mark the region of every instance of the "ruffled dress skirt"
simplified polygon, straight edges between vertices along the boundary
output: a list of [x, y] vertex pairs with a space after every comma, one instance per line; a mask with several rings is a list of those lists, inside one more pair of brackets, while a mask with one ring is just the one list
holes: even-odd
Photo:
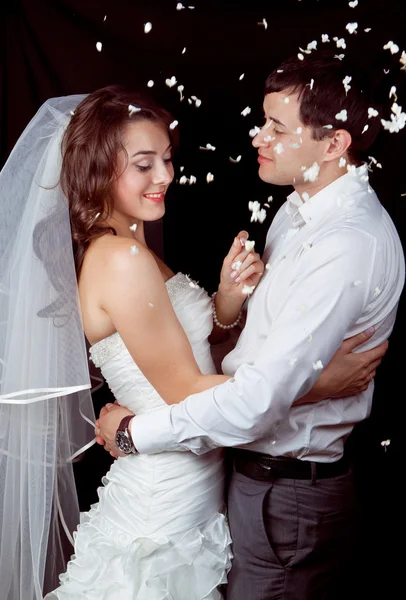
[[231, 567], [231, 539], [224, 511], [224, 479], [222, 453], [216, 450], [202, 456], [197, 456], [187, 452], [173, 452], [154, 455], [138, 455], [117, 459], [104, 479], [104, 486], [98, 489], [99, 502], [91, 507], [90, 511], [82, 514], [81, 522], [75, 535], [75, 550], [65, 573], [60, 576], [60, 587], [46, 596], [46, 600], [217, 600], [223, 597], [219, 587], [227, 582], [227, 574]]

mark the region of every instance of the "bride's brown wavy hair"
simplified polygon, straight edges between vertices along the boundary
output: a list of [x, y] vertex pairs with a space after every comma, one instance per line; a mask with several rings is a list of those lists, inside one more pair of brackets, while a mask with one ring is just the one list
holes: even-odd
[[[111, 227], [103, 224], [103, 220], [110, 215], [113, 207], [112, 184], [120, 175], [117, 170], [117, 158], [120, 151], [126, 152], [122, 141], [125, 128], [130, 123], [145, 120], [161, 123], [165, 127], [174, 149], [178, 146], [177, 130], [172, 131], [169, 126], [173, 121], [173, 117], [151, 99], [129, 91], [120, 86], [108, 86], [91, 93], [77, 106], [66, 129], [62, 143], [62, 165], [60, 179], [60, 185], [68, 201], [74, 257], [77, 277], [79, 277], [85, 254], [92, 240], [110, 232], [116, 235], [116, 231]], [[131, 112], [130, 105], [140, 110]]]

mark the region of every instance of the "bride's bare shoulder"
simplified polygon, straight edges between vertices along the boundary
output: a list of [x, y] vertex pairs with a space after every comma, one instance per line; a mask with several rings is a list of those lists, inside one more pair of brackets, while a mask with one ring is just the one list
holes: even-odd
[[113, 235], [105, 235], [98, 238], [91, 243], [86, 253], [83, 265], [83, 273], [92, 278], [102, 279], [106, 282], [118, 281], [117, 279], [124, 278], [129, 281], [135, 278], [138, 280], [147, 274], [153, 278], [155, 273], [158, 277], [160, 272], [152, 252], [142, 243], [137, 240]]

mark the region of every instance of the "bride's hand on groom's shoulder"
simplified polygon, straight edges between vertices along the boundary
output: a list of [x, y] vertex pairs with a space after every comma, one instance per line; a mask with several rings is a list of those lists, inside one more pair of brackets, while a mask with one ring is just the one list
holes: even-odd
[[255, 288], [258, 284], [264, 272], [264, 264], [259, 254], [254, 249], [255, 242], [248, 240], [249, 234], [245, 231], [240, 231], [238, 235], [234, 240], [228, 253], [224, 259], [220, 275], [220, 279], [219, 292], [225, 297], [237, 303], [241, 303], [245, 300], [246, 296], [253, 292]]

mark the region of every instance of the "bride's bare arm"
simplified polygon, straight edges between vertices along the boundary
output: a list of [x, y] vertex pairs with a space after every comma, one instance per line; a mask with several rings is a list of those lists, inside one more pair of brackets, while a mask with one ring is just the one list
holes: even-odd
[[131, 241], [118, 240], [105, 262], [101, 303], [102, 307], [109, 316], [137, 365], [163, 399], [169, 404], [177, 403], [190, 395], [217, 385], [227, 380], [227, 375], [204, 375], [200, 372], [187, 337], [174, 311], [161, 273], [155, 260], [147, 248], [137, 243], [138, 253], [134, 255], [130, 253]]

